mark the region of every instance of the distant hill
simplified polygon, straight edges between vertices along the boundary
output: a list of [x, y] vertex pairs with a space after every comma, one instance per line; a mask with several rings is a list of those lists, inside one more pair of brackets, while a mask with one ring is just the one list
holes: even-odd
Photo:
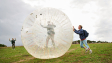
[[0, 47], [8, 47], [6, 45], [2, 44], [0, 44]]

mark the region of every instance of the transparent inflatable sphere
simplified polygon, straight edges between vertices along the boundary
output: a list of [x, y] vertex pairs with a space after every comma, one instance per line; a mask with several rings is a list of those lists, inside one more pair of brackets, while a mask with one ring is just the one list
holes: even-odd
[[37, 58], [44, 59], [56, 58], [61, 56], [65, 54], [68, 50], [70, 47], [72, 43], [73, 38], [73, 34], [72, 25], [69, 19], [62, 11], [52, 8], [40, 8], [42, 9], [38, 9], [31, 13], [25, 20], [22, 27], [21, 34], [21, 38], [24, 46], [27, 51], [33, 56]]

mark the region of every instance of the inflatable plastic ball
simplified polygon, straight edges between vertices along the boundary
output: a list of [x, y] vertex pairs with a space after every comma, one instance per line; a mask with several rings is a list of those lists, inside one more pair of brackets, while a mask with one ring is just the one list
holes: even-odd
[[61, 11], [57, 9], [51, 8], [40, 8], [42, 9], [38, 9], [34, 11], [30, 14], [29, 15], [25, 20], [22, 27], [21, 32], [21, 36], [22, 42], [25, 48], [28, 52], [29, 53], [33, 56], [37, 58], [44, 59], [48, 59], [55, 58], [59, 57], [63, 55], [67, 52], [71, 45], [73, 40], [73, 30], [72, 25], [69, 19], [66, 14]]

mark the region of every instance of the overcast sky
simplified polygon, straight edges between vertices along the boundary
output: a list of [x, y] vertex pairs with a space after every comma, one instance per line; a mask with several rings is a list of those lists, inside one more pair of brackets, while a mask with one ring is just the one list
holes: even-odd
[[[21, 36], [21, 30], [20, 32], [23, 23], [25, 19], [30, 13], [38, 8], [43, 7], [49, 7], [56, 8], [62, 11], [68, 16], [71, 21], [72, 25], [77, 29], [78, 29], [78, 25], [82, 25], [84, 30], [85, 28], [89, 33], [89, 37], [86, 39], [98, 41], [99, 40], [103, 41], [107, 41], [112, 42], [112, 0], [0, 0], [0, 43], [3, 44], [8, 45], [6, 46], [11, 46], [11, 44], [8, 40], [10, 39], [8, 38], [15, 38], [17, 39], [16, 44], [17, 46], [22, 45]], [[74, 39], [72, 40], [78, 40], [79, 38], [80, 37], [76, 34], [74, 34]]]

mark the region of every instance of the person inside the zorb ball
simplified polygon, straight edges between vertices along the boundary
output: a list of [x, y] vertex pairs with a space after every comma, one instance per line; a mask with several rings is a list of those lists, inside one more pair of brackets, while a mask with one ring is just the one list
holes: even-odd
[[46, 22], [49, 24], [46, 26], [41, 25], [41, 22], [40, 24], [43, 28], [47, 28], [47, 33], [48, 35], [46, 39], [46, 48], [48, 48], [48, 44], [50, 38], [51, 39], [53, 46], [55, 49], [54, 37], [55, 34], [54, 29], [54, 28], [57, 26], [52, 23], [52, 25], [50, 21]]

